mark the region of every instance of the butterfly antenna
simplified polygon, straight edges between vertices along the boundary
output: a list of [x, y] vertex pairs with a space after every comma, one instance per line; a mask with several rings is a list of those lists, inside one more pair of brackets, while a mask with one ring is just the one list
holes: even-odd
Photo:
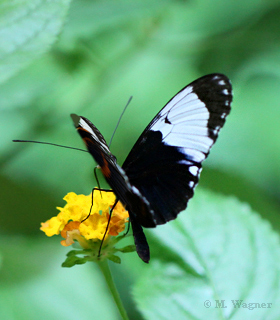
[[116, 126], [114, 130], [109, 143], [109, 148], [111, 144], [116, 131], [118, 127], [123, 115], [132, 99], [132, 97], [131, 95], [123, 110], [120, 116]]
[[89, 152], [88, 151], [83, 149], [67, 146], [62, 145], [58, 144], [51, 143], [47, 142], [43, 142], [30, 140], [11, 140], [14, 142], [23, 142], [34, 143], [43, 144], [55, 146], [65, 148], [81, 151], [85, 152]]

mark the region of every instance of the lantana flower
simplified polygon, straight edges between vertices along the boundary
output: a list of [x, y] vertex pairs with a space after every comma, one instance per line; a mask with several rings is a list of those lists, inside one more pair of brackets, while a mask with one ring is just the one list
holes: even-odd
[[[129, 216], [127, 212], [120, 202], [117, 203], [112, 212], [109, 227], [108, 223], [112, 206], [114, 205], [116, 198], [113, 192], [94, 190], [93, 195], [78, 195], [73, 192], [68, 193], [63, 199], [68, 203], [63, 208], [56, 207], [60, 211], [58, 215], [41, 224], [41, 230], [49, 237], [60, 234], [65, 239], [60, 242], [64, 246], [69, 246], [78, 241], [81, 250], [74, 250], [69, 252], [63, 266], [69, 267], [78, 264], [84, 263], [87, 261], [98, 261], [107, 258], [116, 262], [120, 263], [120, 258], [114, 255], [117, 251], [130, 252], [135, 250], [134, 246], [130, 246], [120, 249], [113, 247], [123, 236], [116, 237], [125, 229], [125, 224], [128, 220]], [[101, 242], [107, 227], [108, 229], [103, 242], [101, 252]]]

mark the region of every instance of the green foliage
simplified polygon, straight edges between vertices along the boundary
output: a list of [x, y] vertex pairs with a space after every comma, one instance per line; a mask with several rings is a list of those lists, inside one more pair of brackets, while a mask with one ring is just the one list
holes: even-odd
[[15, 1], [3, 0], [0, 4], [0, 41], [1, 45], [0, 50], [0, 83], [6, 80], [29, 64], [40, 55], [48, 50], [51, 44], [53, 44], [64, 22], [65, 16], [68, 10], [70, 0], [53, 0], [49, 1], [35, 0], [24, 1], [16, 0]]
[[[69, 114], [73, 112], [88, 117], [101, 130], [108, 142], [123, 108], [130, 95], [134, 97], [117, 131], [111, 148], [121, 164], [135, 141], [150, 120], [177, 91], [197, 77], [213, 72], [224, 72], [232, 81], [234, 92], [232, 111], [218, 140], [205, 164], [200, 184], [221, 193], [232, 195], [251, 205], [254, 210], [261, 213], [262, 218], [236, 200], [197, 191], [186, 212], [180, 214], [178, 220], [157, 228], [148, 233], [151, 252], [151, 263], [145, 266], [135, 253], [121, 255], [122, 265], [111, 265], [130, 319], [168, 319], [173, 318], [196, 319], [275, 319], [279, 318], [279, 240], [273, 229], [279, 231], [280, 132], [279, 127], [280, 107], [279, 100], [280, 72], [280, 2], [273, 0], [186, 1], [126, 0], [87, 0], [11, 1], [5, 0], [0, 2], [0, 52], [1, 172], [0, 177], [1, 199], [0, 229], [2, 234], [0, 247], [0, 319], [10, 320], [35, 319], [118, 319], [118, 314], [106, 289], [101, 275], [92, 263], [68, 269], [60, 268], [65, 251], [59, 248], [59, 239], [53, 242], [38, 231], [40, 223], [56, 214], [55, 206], [63, 206], [62, 197], [70, 191], [88, 194], [95, 185], [92, 159], [85, 153], [35, 144], [12, 144], [11, 139], [29, 139], [82, 147], [82, 143], [72, 125]], [[246, 302], [273, 303], [271, 308], [234, 309], [231, 300], [242, 300]], [[213, 308], [214, 300], [225, 300], [227, 308]], [[132, 237], [128, 237], [126, 251], [132, 250]], [[204, 307], [203, 302], [208, 299], [213, 305], [209, 308]]]
[[[141, 312], [145, 315], [145, 319], [269, 319], [279, 319], [278, 305], [280, 300], [280, 269], [279, 262], [280, 256], [279, 237], [272, 231], [270, 226], [265, 222], [245, 204], [239, 203], [236, 199], [223, 197], [211, 193], [199, 191], [191, 202], [189, 208], [175, 221], [155, 230], [156, 240], [161, 247], [160, 254], [157, 254], [157, 259], [152, 259], [150, 267], [145, 273], [140, 276], [134, 289], [134, 295]], [[235, 307], [231, 300], [244, 300], [240, 308]], [[260, 303], [253, 310], [248, 309], [249, 303]], [[166, 254], [172, 255], [173, 259], [167, 259]], [[224, 299], [224, 307], [218, 307]]]
[[136, 250], [135, 245], [128, 245], [122, 248], [117, 248], [114, 246], [126, 236], [124, 234], [119, 236], [110, 238], [107, 243], [103, 243], [102, 247], [102, 251], [99, 257], [99, 250], [101, 245], [101, 241], [94, 241], [90, 240], [86, 243], [91, 247], [88, 249], [84, 249], [80, 248], [76, 250], [72, 250], [68, 252], [66, 260], [62, 263], [62, 267], [67, 267], [69, 268], [80, 264], [84, 264], [87, 262], [97, 262], [102, 261], [108, 259], [115, 263], [120, 264], [121, 262], [121, 258], [114, 254], [119, 252], [126, 253], [134, 252]]

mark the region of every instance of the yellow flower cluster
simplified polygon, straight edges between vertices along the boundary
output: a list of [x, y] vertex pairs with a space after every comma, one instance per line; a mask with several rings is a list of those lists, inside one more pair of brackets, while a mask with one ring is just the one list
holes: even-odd
[[[64, 208], [57, 208], [61, 212], [56, 216], [41, 224], [41, 229], [48, 237], [59, 234], [66, 239], [60, 242], [64, 246], [68, 246], [74, 243], [76, 239], [85, 249], [87, 246], [87, 240], [102, 240], [104, 234], [108, 223], [110, 211], [116, 199], [113, 192], [108, 192], [95, 190], [93, 196], [93, 203], [92, 200], [92, 194], [88, 195], [78, 195], [73, 192], [68, 193], [63, 199], [67, 202]], [[118, 202], [113, 211], [105, 241], [110, 236], [116, 236], [125, 229], [125, 224], [128, 220], [129, 215], [120, 202]], [[91, 204], [93, 206], [90, 213]]]

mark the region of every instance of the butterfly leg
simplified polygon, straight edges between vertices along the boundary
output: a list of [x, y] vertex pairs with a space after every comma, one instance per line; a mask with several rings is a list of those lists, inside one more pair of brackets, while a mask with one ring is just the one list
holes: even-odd
[[137, 222], [133, 216], [133, 214], [130, 214], [130, 220], [132, 227], [134, 239], [135, 244], [137, 253], [140, 258], [145, 262], [148, 263], [150, 259], [149, 245], [148, 244], [144, 233], [141, 225]]
[[88, 219], [91, 213], [91, 212], [93, 205], [93, 195], [95, 190], [97, 190], [101, 192], [102, 191], [109, 192], [113, 192], [113, 190], [109, 189], [103, 189], [95, 187], [95, 188], [92, 189], [92, 193], [90, 194], [92, 194], [92, 198], [91, 205], [89, 212], [86, 218], [85, 218], [80, 222], [83, 222]]
[[126, 232], [124, 234], [125, 236], [129, 233], [131, 221], [129, 219], [128, 224], [128, 226]]
[[109, 228], [110, 221], [111, 219], [112, 213], [115, 207], [119, 200], [117, 198], [110, 211], [110, 212], [107, 225], [102, 239], [101, 242], [98, 253], [98, 257], [100, 257], [102, 246], [104, 241]]

